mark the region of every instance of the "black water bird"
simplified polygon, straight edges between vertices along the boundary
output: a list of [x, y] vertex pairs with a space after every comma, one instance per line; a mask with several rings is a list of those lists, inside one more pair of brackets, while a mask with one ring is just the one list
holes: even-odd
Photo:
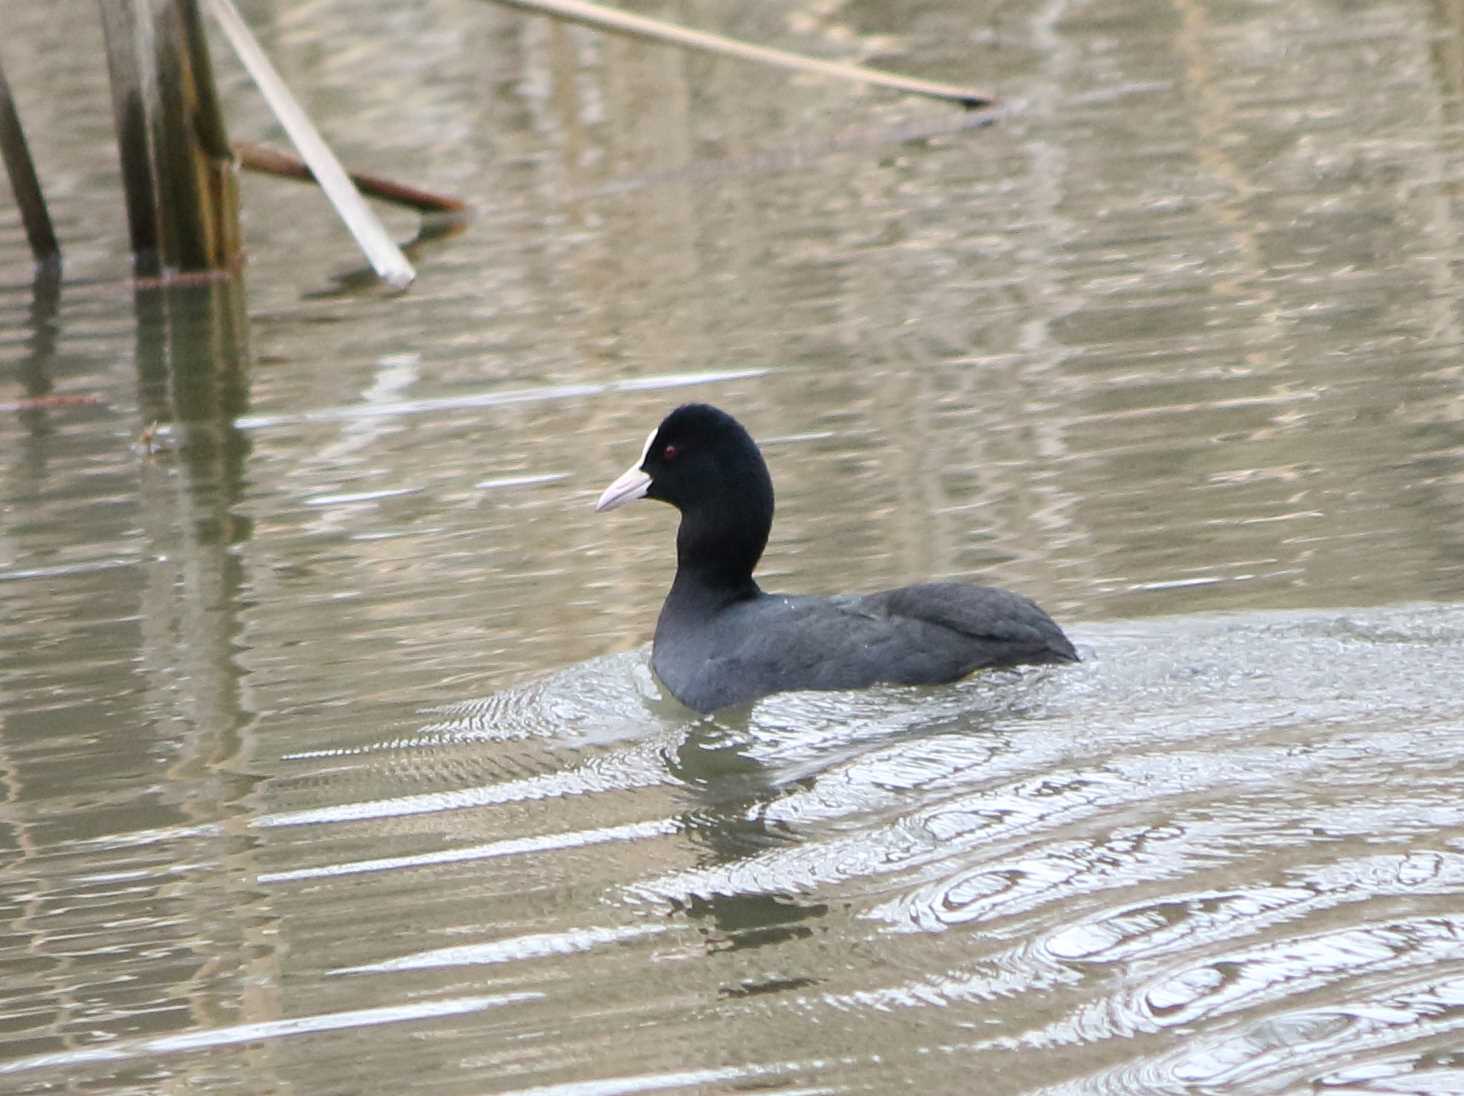
[[676, 575], [658, 618], [651, 666], [675, 698], [694, 710], [709, 712], [784, 691], [850, 689], [879, 684], [936, 684], [954, 681], [979, 668], [1078, 661], [1074, 647], [1050, 617], [1030, 599], [1005, 590], [950, 582], [923, 583], [867, 595], [793, 596], [764, 593], [752, 577], [771, 529], [775, 501], [769, 469], [752, 437], [732, 416], [706, 404], [690, 404], [674, 409], [648, 437], [639, 461], [607, 487], [595, 505], [602, 512], [644, 497], [665, 501], [680, 511]]

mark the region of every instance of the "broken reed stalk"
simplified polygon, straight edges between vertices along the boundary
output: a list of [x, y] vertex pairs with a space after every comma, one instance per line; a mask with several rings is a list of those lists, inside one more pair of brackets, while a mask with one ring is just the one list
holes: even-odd
[[236, 183], [218, 106], [195, 0], [99, 0], [107, 51], [132, 246], [137, 273], [145, 277], [166, 276], [176, 271], [226, 270], [236, 268], [242, 256]]
[[135, 270], [143, 275], [158, 275], [162, 268], [158, 206], [149, 141], [145, 104], [152, 94], [139, 55], [138, 41], [140, 16], [135, 0], [99, 0], [100, 15], [104, 33], [130, 238]]
[[0, 154], [4, 160], [34, 259], [38, 265], [50, 268], [58, 267], [61, 260], [60, 249], [3, 67], [0, 67]]
[[[460, 199], [436, 193], [370, 173], [351, 171], [347, 175], [363, 195], [400, 205], [424, 214], [464, 214], [468, 205]], [[315, 176], [304, 161], [285, 151], [253, 142], [235, 141], [232, 146], [235, 157], [244, 169], [304, 181], [315, 181]]]
[[220, 253], [229, 257], [230, 265], [236, 265], [243, 255], [243, 241], [240, 223], [237, 168], [226, 130], [222, 106], [217, 93], [207, 38], [196, 0], [188, 0], [178, 6], [183, 53], [191, 79], [184, 84], [188, 97], [185, 101], [193, 132], [190, 144], [195, 171], [199, 172], [199, 182], [210, 202], [228, 210], [229, 216], [216, 219], [216, 229], [224, 235], [214, 245]]
[[368, 207], [335, 156], [290, 91], [230, 0], [208, 0], [210, 10], [243, 64], [314, 175], [325, 194], [362, 249], [378, 276], [394, 289], [404, 289], [415, 279], [415, 270]]
[[493, 0], [505, 5], [536, 13], [556, 16], [595, 28], [795, 70], [857, 81], [956, 103], [968, 108], [991, 106], [996, 102], [995, 97], [979, 90], [899, 75], [852, 64], [812, 58], [782, 50], [759, 46], [707, 32], [698, 31], [667, 22], [629, 13], [584, 0]]
[[236, 180], [226, 139], [222, 140], [224, 157], [216, 157], [204, 137], [217, 141], [224, 127], [212, 85], [212, 72], [194, 0], [175, 0], [157, 21], [156, 41], [159, 107], [154, 116], [154, 147], [164, 208], [164, 225], [171, 235], [180, 271], [201, 271], [233, 265], [240, 254]]

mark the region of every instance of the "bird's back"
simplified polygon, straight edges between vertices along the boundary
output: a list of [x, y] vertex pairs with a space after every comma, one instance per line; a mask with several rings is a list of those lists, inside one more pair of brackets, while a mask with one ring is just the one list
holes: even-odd
[[748, 702], [781, 691], [851, 689], [877, 684], [935, 684], [953, 681], [983, 667], [1077, 660], [1076, 652], [1056, 624], [1029, 599], [1003, 590], [952, 583], [928, 583], [862, 596], [819, 597], [760, 594], [733, 602], [712, 613], [698, 612], [679, 617], [669, 600], [657, 629], [653, 662], [657, 675], [684, 704], [702, 711]]

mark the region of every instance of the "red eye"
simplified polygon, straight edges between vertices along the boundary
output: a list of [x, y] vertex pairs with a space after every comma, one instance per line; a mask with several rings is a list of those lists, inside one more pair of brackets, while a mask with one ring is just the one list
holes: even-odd
[[679, 450], [677, 446], [673, 444], [668, 444], [663, 448], [662, 455], [662, 459], [666, 461], [672, 461], [679, 455]]

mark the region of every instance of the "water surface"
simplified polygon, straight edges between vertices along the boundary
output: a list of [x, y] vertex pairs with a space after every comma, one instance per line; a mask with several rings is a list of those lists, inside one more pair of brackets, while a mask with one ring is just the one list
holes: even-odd
[[[318, 194], [274, 180], [244, 179], [250, 265], [241, 285], [133, 290], [94, 9], [68, 0], [8, 11], [6, 65], [68, 252], [61, 283], [32, 283], [14, 208], [0, 205], [0, 403], [56, 393], [92, 402], [0, 414], [0, 1086], [3, 1090], [618, 1093], [859, 1091], [1124, 1092], [1457, 1091], [1464, 1082], [1464, 693], [1464, 337], [1458, 321], [1461, 13], [1457, 3], [856, 3], [642, 8], [762, 42], [998, 88], [1008, 103], [994, 118], [598, 36], [481, 4], [249, 3], [245, 14], [347, 160], [470, 199], [469, 231], [422, 248], [412, 292], [393, 299], [346, 277], [359, 264]], [[598, 516], [589, 507], [667, 408], [689, 398], [727, 406], [764, 440], [780, 503], [763, 584], [792, 591], [869, 589], [931, 576], [1001, 583], [1035, 596], [1071, 629], [1082, 665], [989, 675], [949, 688], [790, 696], [701, 720], [659, 693], [644, 648], [671, 572], [673, 514], [652, 504]], [[241, 73], [219, 58], [236, 136], [280, 139]]]

